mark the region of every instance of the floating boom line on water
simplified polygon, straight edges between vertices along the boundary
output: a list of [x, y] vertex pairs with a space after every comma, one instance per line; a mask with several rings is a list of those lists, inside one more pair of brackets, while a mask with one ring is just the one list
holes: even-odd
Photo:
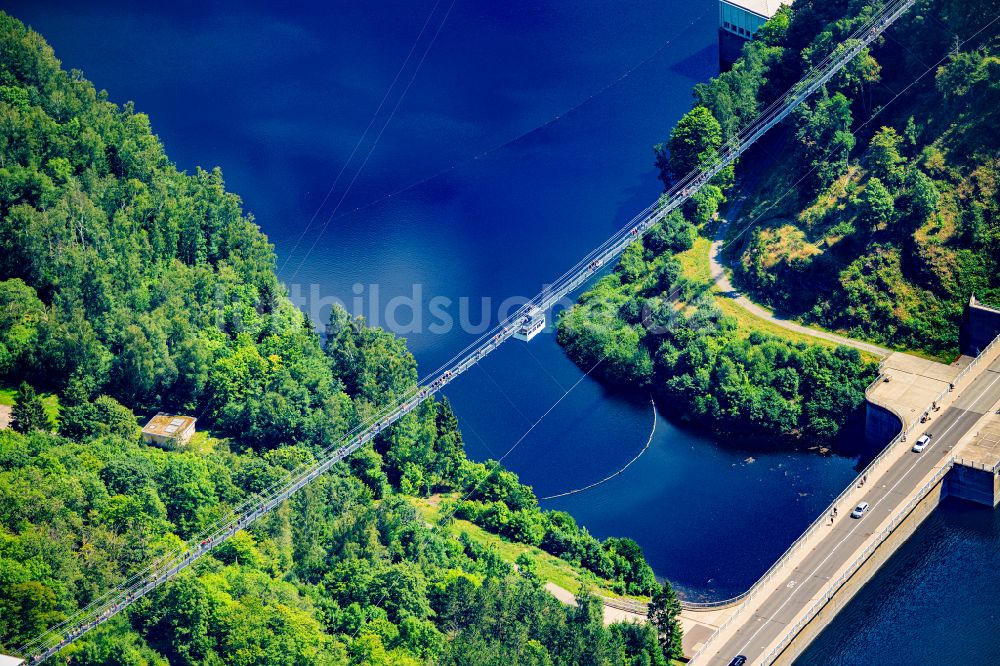
[[635, 462], [642, 456], [649, 447], [655, 434], [657, 422], [657, 415], [655, 402], [651, 397], [650, 402], [652, 407], [653, 417], [653, 421], [652, 428], [646, 443], [640, 451], [621, 468], [612, 474], [607, 476], [600, 480], [583, 487], [556, 494], [538, 498], [541, 501], [555, 499], [582, 493], [601, 485], [615, 478], [624, 472]]

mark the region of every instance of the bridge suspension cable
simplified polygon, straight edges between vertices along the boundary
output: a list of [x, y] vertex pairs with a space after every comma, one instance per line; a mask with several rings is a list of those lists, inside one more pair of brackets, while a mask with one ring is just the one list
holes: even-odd
[[535, 308], [546, 310], [574, 291], [729, 166], [771, 128], [783, 121], [793, 110], [824, 85], [915, 4], [915, 0], [892, 0], [868, 19], [793, 86], [726, 142], [715, 158], [703, 168], [692, 170], [670, 187], [664, 195], [637, 214], [629, 223], [603, 242], [516, 311], [490, 329], [366, 421], [361, 422], [334, 443], [318, 452], [315, 463], [292, 471], [287, 478], [258, 494], [252, 495], [233, 508], [227, 518], [220, 519], [180, 547], [160, 557], [59, 624], [20, 647], [19, 653], [32, 664], [44, 661], [123, 610], [183, 570], [235, 534], [267, 514], [306, 485], [379, 435], [515, 335], [522, 320]]

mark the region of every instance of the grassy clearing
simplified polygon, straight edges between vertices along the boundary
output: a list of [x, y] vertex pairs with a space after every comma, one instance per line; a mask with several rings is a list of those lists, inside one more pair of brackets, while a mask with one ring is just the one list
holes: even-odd
[[187, 445], [183, 448], [188, 451], [200, 454], [208, 454], [217, 450], [221, 446], [225, 447], [228, 443], [225, 439], [216, 438], [207, 431], [196, 431]]
[[[538, 576], [544, 581], [553, 583], [576, 595], [585, 582], [595, 594], [611, 597], [621, 596], [602, 586], [592, 574], [579, 569], [568, 562], [532, 546], [507, 541], [468, 521], [454, 519], [444, 529], [457, 538], [463, 533], [476, 543], [494, 550], [504, 561], [514, 564], [518, 557], [525, 553], [533, 563]], [[412, 503], [422, 520], [436, 526], [441, 517], [441, 502], [418, 498], [406, 498]]]
[[[743, 309], [731, 299], [724, 297], [713, 289], [716, 303], [724, 314], [737, 320], [740, 333], [748, 336], [751, 331], [760, 331], [777, 336], [795, 343], [802, 342], [834, 347], [834, 343], [807, 335], [788, 330], [768, 320], [762, 319]], [[711, 270], [709, 260], [709, 254], [712, 240], [699, 235], [690, 249], [675, 256], [681, 264], [682, 275], [697, 282], [711, 282]]]
[[[841, 274], [827, 286], [835, 290], [848, 290], [860, 284], [879, 293], [894, 305], [891, 320], [882, 323], [866, 321], [870, 315], [856, 314], [844, 318], [830, 317], [826, 319], [828, 326], [843, 322], [849, 333], [807, 324], [810, 329], [832, 332], [884, 346], [885, 342], [873, 338], [879, 335], [902, 341], [895, 348], [908, 354], [943, 363], [951, 362], [950, 352], [941, 352], [940, 340], [924, 340], [894, 331], [894, 323], [904, 330], [914, 321], [934, 324], [955, 314], [947, 310], [949, 300], [968, 298], [967, 285], [975, 283], [968, 276], [978, 274], [983, 285], [990, 282], [981, 262], [963, 266], [961, 259], [963, 253], [974, 254], [957, 235], [961, 220], [960, 211], [973, 195], [965, 191], [960, 198], [950, 183], [968, 180], [957, 171], [948, 171], [949, 162], [935, 145], [926, 147], [921, 158], [923, 170], [934, 177], [941, 196], [936, 213], [929, 216], [908, 240], [896, 238], [891, 228], [879, 227], [877, 248], [868, 245], [859, 202], [868, 188], [870, 172], [856, 164], [816, 196], [803, 201], [797, 196], [781, 197], [786, 192], [797, 193], [796, 175], [792, 169], [769, 167], [759, 182], [753, 185], [746, 202], [736, 220], [740, 229], [749, 222], [760, 231], [761, 249], [752, 258], [760, 269], [767, 271], [799, 259], [809, 260], [819, 253], [826, 253], [833, 264], [823, 270]], [[941, 287], [932, 291], [906, 277], [901, 267], [853, 276], [849, 275], [857, 261], [867, 261], [877, 265], [888, 252], [901, 252], [905, 244], [915, 242], [914, 256], [919, 256], [923, 272], [934, 274]], [[789, 285], [782, 289], [791, 302], [809, 303], [808, 294], [800, 287]], [[833, 256], [829, 251], [832, 247], [847, 240], [847, 246]], [[924, 347], [940, 351], [926, 351]]]
[[789, 341], [793, 343], [799, 343], [814, 344], [832, 348], [839, 346], [831, 341], [790, 330], [755, 315], [742, 308], [733, 300], [716, 294], [716, 303], [725, 314], [737, 320], [740, 333], [744, 337], [754, 331], [764, 332]]
[[698, 234], [692, 247], [686, 251], [676, 254], [675, 257], [680, 263], [682, 276], [696, 282], [711, 282], [711, 271], [708, 258], [712, 242], [710, 238]]
[[787, 224], [778, 227], [762, 230], [760, 234], [763, 255], [759, 261], [760, 265], [766, 269], [771, 269], [780, 264], [789, 263], [797, 261], [807, 261], [823, 252], [814, 244], [808, 241], [804, 232], [795, 226]]
[[[50, 393], [40, 394], [46, 412], [52, 421], [56, 423], [60, 412], [60, 406], [58, 396]], [[17, 387], [4, 386], [0, 388], [0, 405], [13, 406], [15, 403]]]
[[[789, 330], [775, 323], [757, 316], [744, 309], [731, 299], [721, 295], [713, 288], [716, 304], [724, 314], [736, 319], [741, 336], [746, 336], [757, 330], [795, 343], [816, 344], [831, 348], [838, 346], [835, 342]], [[709, 257], [712, 239], [699, 235], [690, 249], [676, 255], [676, 259], [680, 262], [682, 275], [693, 281], [705, 283], [712, 281]], [[879, 356], [861, 351], [862, 356], [869, 361], [879, 361]], [[824, 329], [810, 325], [804, 326], [819, 331]]]

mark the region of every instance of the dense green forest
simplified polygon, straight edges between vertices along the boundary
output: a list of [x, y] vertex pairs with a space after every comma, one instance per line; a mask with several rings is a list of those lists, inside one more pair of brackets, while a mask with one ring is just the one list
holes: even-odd
[[[583, 592], [576, 608], [562, 606], [533, 578], [519, 574], [492, 551], [478, 549], [418, 520], [412, 506], [396, 491], [376, 499], [370, 474], [355, 474], [346, 466], [321, 477], [274, 514], [217, 548], [211, 555], [112, 622], [67, 649], [60, 657], [73, 664], [581, 664], [665, 664], [657, 633], [648, 625], [603, 625], [600, 601]], [[38, 430], [25, 436], [8, 430], [0, 433], [0, 634], [8, 651], [100, 593], [150, 558], [177, 546], [180, 539], [240, 497], [275, 479], [312, 455], [302, 447], [290, 446], [259, 455], [226, 451], [168, 452], [145, 446], [122, 433], [79, 442]]]
[[[220, 170], [180, 173], [167, 158], [145, 115], [110, 102], [76, 71], [64, 72], [42, 37], [0, 12], [0, 381], [18, 389], [12, 430], [0, 431], [0, 650], [11, 651], [221, 516], [240, 500], [277, 482], [417, 381], [416, 364], [402, 341], [335, 308], [323, 339], [290, 303], [274, 274], [274, 252], [236, 196], [226, 191]], [[534, 493], [496, 463], [467, 460], [456, 418], [447, 401], [425, 403], [376, 441], [143, 601], [62, 653], [59, 659], [73, 664], [663, 664], [678, 654], [677, 601], [668, 583], [658, 584], [636, 543], [626, 539], [596, 540], [564, 513], [540, 511]], [[425, 496], [457, 492], [463, 516], [502, 536], [547, 550], [575, 566], [583, 580], [623, 594], [655, 596], [651, 624], [603, 625], [601, 602], [584, 588], [575, 607], [561, 606], [536, 577], [482, 547], [421, 521], [406, 496]], [[203, 431], [190, 446], [167, 451], [140, 442], [137, 419], [159, 409], [195, 414]], [[56, 395], [58, 410], [42, 405], [41, 393]]]
[[[962, 309], [971, 295], [1000, 306], [1000, 212], [998, 208], [1000, 89], [1000, 26], [988, 23], [1000, 9], [996, 0], [920, 0], [847, 74], [834, 79], [822, 96], [804, 105], [774, 138], [782, 153], [779, 161], [758, 153], [754, 165], [737, 171], [748, 186], [749, 199], [729, 249], [736, 266], [736, 280], [759, 301], [810, 322], [890, 345], [923, 350], [948, 358], [956, 354]], [[774, 42], [777, 53], [756, 62], [753, 48], [741, 66], [765, 82], [760, 102], [768, 102], [768, 86], [822, 57], [859, 22], [842, 16], [866, 16], [856, 3], [798, 2], [787, 32]], [[727, 75], [700, 90], [699, 101], [709, 108], [724, 128], [743, 120], [743, 106], [707, 92], [718, 88]]]

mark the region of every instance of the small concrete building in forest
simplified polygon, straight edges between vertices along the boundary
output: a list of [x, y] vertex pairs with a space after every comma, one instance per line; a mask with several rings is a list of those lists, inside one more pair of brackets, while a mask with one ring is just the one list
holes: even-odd
[[763, 24], [775, 15], [782, 5], [791, 5], [794, 0], [719, 0], [719, 28], [720, 66], [724, 69], [728, 69], [741, 53], [743, 44], [752, 38]]
[[177, 415], [160, 412], [150, 419], [142, 430], [142, 439], [147, 443], [167, 448], [173, 448], [177, 446], [187, 444], [195, 433], [196, 418], [189, 416]]

